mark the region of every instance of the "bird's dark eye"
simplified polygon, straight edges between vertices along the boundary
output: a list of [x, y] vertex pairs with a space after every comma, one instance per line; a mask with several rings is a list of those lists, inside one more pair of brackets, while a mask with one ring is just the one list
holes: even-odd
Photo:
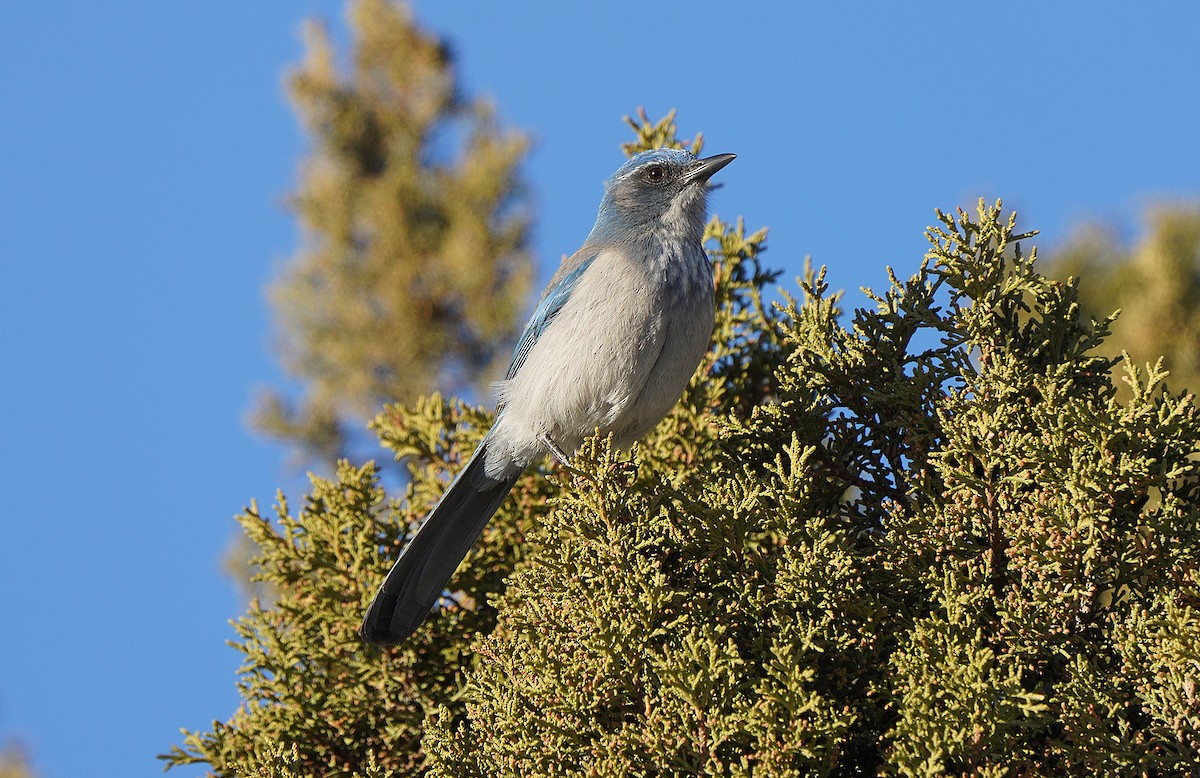
[[656, 184], [663, 182], [666, 176], [666, 172], [664, 166], [656, 164], [648, 167], [644, 173], [645, 180], [651, 183]]

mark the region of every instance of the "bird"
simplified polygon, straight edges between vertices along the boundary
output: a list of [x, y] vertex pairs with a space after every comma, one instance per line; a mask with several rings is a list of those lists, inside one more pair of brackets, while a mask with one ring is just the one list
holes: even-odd
[[441, 596], [451, 576], [524, 471], [549, 453], [566, 467], [585, 438], [597, 432], [612, 436], [615, 447], [624, 451], [658, 424], [678, 401], [708, 349], [714, 324], [715, 304], [712, 268], [702, 245], [711, 177], [735, 158], [733, 153], [698, 158], [686, 149], [658, 148], [634, 154], [606, 181], [595, 224], [579, 249], [563, 261], [548, 283], [522, 333], [503, 379], [497, 383], [497, 410], [492, 427], [397, 559], [364, 615], [359, 634], [368, 643], [383, 647], [404, 641], [419, 627]]

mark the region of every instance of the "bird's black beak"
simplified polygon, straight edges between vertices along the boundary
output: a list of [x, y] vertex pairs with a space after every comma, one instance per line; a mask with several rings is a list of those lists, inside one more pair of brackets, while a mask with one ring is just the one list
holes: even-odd
[[691, 163], [684, 177], [686, 183], [705, 182], [717, 172], [736, 158], [734, 153], [720, 154], [697, 160]]

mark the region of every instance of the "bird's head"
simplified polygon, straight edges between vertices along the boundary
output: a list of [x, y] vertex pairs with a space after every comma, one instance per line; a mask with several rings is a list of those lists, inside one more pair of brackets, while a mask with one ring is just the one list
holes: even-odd
[[624, 163], [608, 181], [594, 232], [609, 233], [624, 229], [651, 228], [657, 223], [664, 229], [698, 237], [707, 218], [707, 183], [711, 176], [734, 159], [735, 154], [721, 154], [699, 159], [686, 150], [662, 148], [636, 154]]

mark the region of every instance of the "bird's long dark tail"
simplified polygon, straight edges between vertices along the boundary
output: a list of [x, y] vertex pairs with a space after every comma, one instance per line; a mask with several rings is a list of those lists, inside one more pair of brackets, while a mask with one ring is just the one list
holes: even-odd
[[486, 476], [483, 459], [489, 442], [486, 438], [448, 488], [396, 562], [367, 610], [360, 631], [365, 641], [378, 645], [390, 645], [404, 640], [420, 625], [438, 599], [456, 568], [466, 555], [486, 524], [502, 503], [519, 476], [518, 472], [499, 480]]

